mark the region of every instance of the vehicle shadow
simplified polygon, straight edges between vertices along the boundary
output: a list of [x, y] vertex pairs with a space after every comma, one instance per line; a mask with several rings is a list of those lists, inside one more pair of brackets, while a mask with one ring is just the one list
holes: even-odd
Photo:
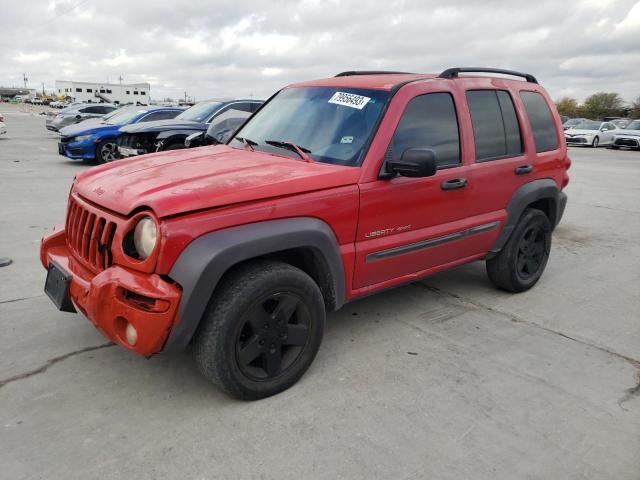
[[[354, 347], [362, 348], [362, 362], [373, 361], [366, 347], [382, 342], [393, 333], [390, 329], [399, 328], [410, 328], [405, 319], [419, 317], [419, 322], [426, 324], [443, 321], [443, 309], [448, 309], [455, 300], [430, 285], [429, 280], [438, 280], [444, 274], [463, 288], [493, 289], [484, 273], [484, 264], [479, 263], [466, 266], [465, 272], [452, 270], [425, 280], [410, 283], [349, 303], [337, 312], [328, 315], [323, 342], [314, 363], [300, 381], [300, 390], [297, 385], [273, 398], [288, 397], [310, 389], [321, 388], [342, 370], [341, 360], [353, 355]], [[153, 357], [147, 361], [117, 346], [104, 351], [112, 360], [102, 363], [102, 368], [111, 370], [105, 372], [119, 389], [129, 391], [139, 397], [152, 397], [171, 391], [188, 401], [205, 398], [206, 402], [218, 405], [234, 404], [238, 401], [229, 397], [207, 381], [198, 371], [192, 357], [190, 349], [177, 353], [164, 353]], [[456, 306], [459, 312], [465, 307]]]

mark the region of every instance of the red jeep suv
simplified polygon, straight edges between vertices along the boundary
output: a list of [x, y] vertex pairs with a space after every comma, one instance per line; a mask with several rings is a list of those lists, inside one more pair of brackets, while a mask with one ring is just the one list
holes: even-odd
[[223, 145], [151, 154], [89, 169], [78, 175], [70, 190], [66, 223], [41, 241], [41, 262], [48, 271], [45, 290], [60, 310], [82, 313], [108, 338], [143, 357], [192, 345], [197, 366], [209, 380], [237, 398], [256, 399], [277, 393], [297, 382], [313, 361], [322, 339], [326, 315], [350, 300], [472, 261], [485, 260], [489, 278], [496, 286], [515, 293], [527, 290], [538, 281], [549, 258], [552, 231], [564, 212], [569, 163], [560, 119], [547, 93], [530, 74], [487, 68], [451, 68], [438, 75], [385, 72], [344, 72], [335, 77], [290, 85], [275, 94]]

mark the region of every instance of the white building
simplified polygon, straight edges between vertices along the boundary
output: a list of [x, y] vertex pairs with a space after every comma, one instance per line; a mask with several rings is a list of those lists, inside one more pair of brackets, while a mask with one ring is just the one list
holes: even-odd
[[56, 80], [55, 83], [56, 94], [60, 96], [71, 97], [73, 101], [82, 102], [95, 103], [106, 102], [118, 104], [124, 104], [128, 103], [148, 105], [150, 100], [150, 84], [146, 83], [128, 84], [116, 84], [70, 81]]

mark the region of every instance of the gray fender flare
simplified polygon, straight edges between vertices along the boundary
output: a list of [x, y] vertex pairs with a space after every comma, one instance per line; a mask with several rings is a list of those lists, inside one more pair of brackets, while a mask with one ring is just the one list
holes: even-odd
[[169, 277], [182, 287], [182, 296], [178, 311], [178, 318], [165, 345], [164, 351], [179, 350], [187, 346], [196, 330], [213, 292], [223, 274], [231, 267], [243, 261], [260, 256], [285, 250], [304, 247], [313, 249], [324, 258], [330, 274], [334, 296], [334, 309], [338, 308], [344, 303], [345, 293], [345, 278], [343, 265], [337, 240], [331, 228], [324, 222], [315, 218], [300, 217], [261, 222], [233, 227], [209, 233], [194, 240], [184, 249], [169, 272]]
[[564, 211], [567, 199], [566, 195], [558, 189], [557, 184], [552, 179], [546, 178], [532, 181], [523, 185], [515, 191], [507, 207], [507, 218], [503, 229], [490, 251], [489, 258], [499, 252], [504, 246], [510, 237], [526, 207], [538, 200], [545, 199], [549, 199], [553, 200], [554, 209], [551, 213], [553, 217], [550, 219], [553, 229], [559, 223]]

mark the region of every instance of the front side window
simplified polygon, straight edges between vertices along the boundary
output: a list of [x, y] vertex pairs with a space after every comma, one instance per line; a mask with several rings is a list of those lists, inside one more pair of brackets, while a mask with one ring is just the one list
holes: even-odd
[[448, 93], [432, 93], [418, 96], [412, 99], [407, 106], [399, 122], [387, 153], [387, 158], [399, 159], [405, 150], [411, 148], [421, 148], [430, 149], [435, 152], [438, 168], [454, 166], [460, 164], [460, 155], [459, 132], [456, 112], [452, 96]]
[[[554, 150], [558, 148], [558, 140], [554, 121], [551, 112], [547, 103], [543, 96], [539, 92], [525, 91], [521, 91], [520, 96], [524, 105], [531, 126], [537, 153]], [[584, 129], [582, 124], [577, 128]]]
[[523, 152], [520, 130], [513, 102], [508, 92], [501, 90], [474, 90], [465, 92], [472, 121], [476, 154], [477, 162], [513, 157], [519, 155]]
[[217, 142], [222, 143], [229, 139], [234, 132], [252, 115], [250, 104], [235, 104], [228, 107], [216, 115], [212, 120], [207, 130], [206, 134]]
[[246, 141], [256, 149], [271, 153], [299, 158], [298, 149], [315, 161], [350, 166], [357, 166], [361, 163], [367, 146], [389, 97], [389, 91], [339, 87], [290, 87], [282, 90], [247, 122], [228, 144], [233, 147], [242, 149]]

